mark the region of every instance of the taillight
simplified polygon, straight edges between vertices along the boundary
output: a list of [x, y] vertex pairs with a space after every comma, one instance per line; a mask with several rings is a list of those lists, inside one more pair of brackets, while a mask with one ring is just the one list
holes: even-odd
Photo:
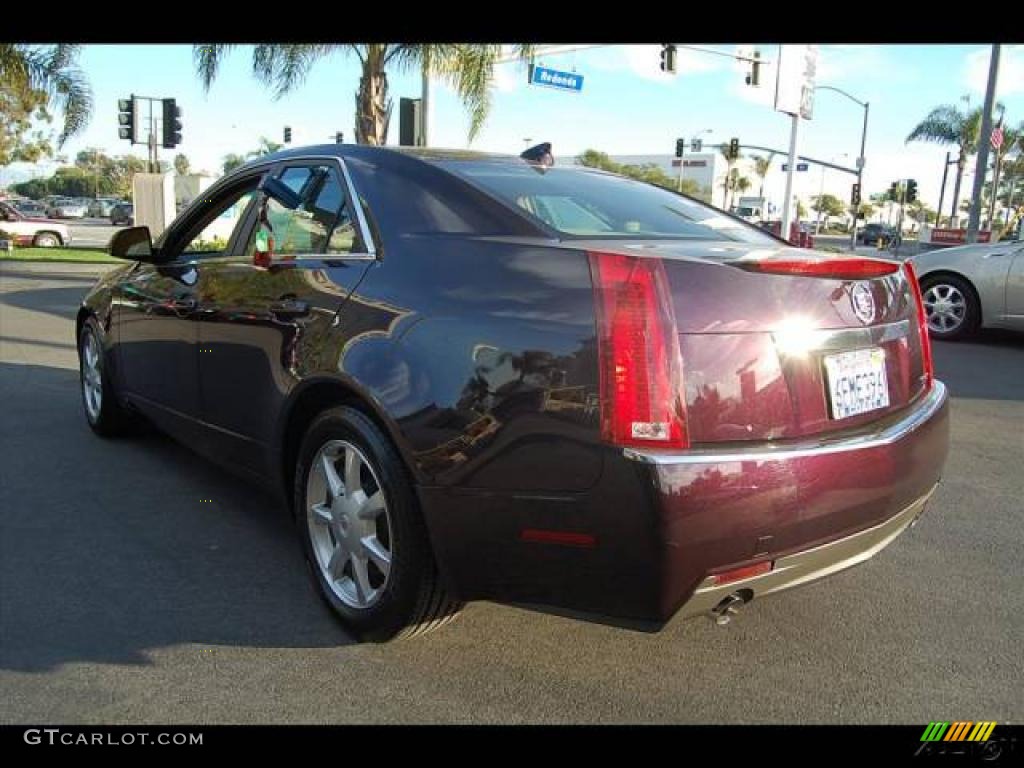
[[617, 445], [643, 447], [684, 448], [688, 446], [682, 386], [682, 365], [677, 331], [664, 267], [660, 259], [609, 253], [590, 253], [589, 258], [594, 282], [600, 371], [601, 425], [603, 439]]
[[932, 386], [934, 379], [934, 366], [926, 315], [921, 288], [913, 265], [910, 261], [904, 261], [903, 266], [905, 275], [911, 287], [916, 306], [916, 314], [925, 378], [924, 390], [927, 392]]
[[824, 258], [816, 259], [739, 259], [728, 263], [746, 270], [760, 273], [793, 275], [839, 279], [870, 279], [895, 273], [899, 267], [895, 262], [866, 258]]

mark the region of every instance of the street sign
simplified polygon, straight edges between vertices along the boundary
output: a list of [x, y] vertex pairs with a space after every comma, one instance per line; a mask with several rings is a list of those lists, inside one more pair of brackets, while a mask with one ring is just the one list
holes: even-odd
[[583, 85], [583, 76], [573, 72], [566, 72], [540, 66], [532, 66], [529, 71], [529, 84], [547, 87], [570, 92], [581, 92]]
[[[808, 171], [809, 167], [809, 163], [796, 163], [796, 172], [803, 172]], [[782, 164], [782, 171], [789, 171], [789, 163]]]
[[817, 45], [780, 45], [778, 57], [775, 110], [793, 115], [799, 114], [804, 120], [811, 120], [813, 113], [813, 104], [818, 52]]

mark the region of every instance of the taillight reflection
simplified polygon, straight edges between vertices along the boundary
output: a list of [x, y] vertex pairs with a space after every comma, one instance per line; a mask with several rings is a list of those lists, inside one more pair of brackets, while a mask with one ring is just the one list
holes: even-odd
[[916, 306], [918, 333], [920, 340], [925, 379], [924, 392], [930, 390], [934, 380], [934, 366], [926, 315], [921, 288], [913, 264], [909, 261], [904, 261], [903, 266], [904, 272], [912, 291]]

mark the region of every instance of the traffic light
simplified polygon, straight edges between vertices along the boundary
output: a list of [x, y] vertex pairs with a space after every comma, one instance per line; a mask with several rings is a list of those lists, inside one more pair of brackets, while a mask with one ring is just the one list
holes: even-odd
[[898, 201], [899, 197], [899, 182], [892, 182], [888, 195], [889, 200], [894, 201]]
[[162, 100], [162, 146], [165, 148], [173, 148], [182, 142], [182, 137], [181, 132], [182, 124], [180, 119], [181, 115], [181, 109], [176, 106], [176, 100], [172, 98]]
[[335, 140], [337, 144], [342, 144], [343, 142], [343, 132], [340, 131], [335, 134]]
[[671, 44], [662, 44], [660, 67], [661, 71], [676, 74], [676, 59], [677, 49], [675, 45]]
[[132, 144], [141, 143], [141, 115], [140, 102], [133, 94], [130, 98], [118, 100], [119, 113], [118, 117], [119, 127], [119, 138], [129, 140]]
[[702, 139], [692, 139], [690, 144], [691, 152], [696, 153], [700, 153], [702, 150]]
[[761, 62], [759, 61], [760, 57], [760, 52], [755, 50], [752, 57], [756, 60], [751, 63], [751, 69], [746, 78], [746, 84], [752, 86], [756, 87], [760, 85], [760, 72]]
[[908, 179], [906, 183], [906, 194], [905, 201], [908, 203], [914, 203], [917, 199], [917, 182], [913, 179]]
[[728, 152], [728, 159], [733, 160], [738, 159], [740, 152], [740, 144], [738, 138], [732, 138], [729, 143]]
[[283, 133], [283, 139], [285, 144], [290, 144], [292, 136], [291, 127], [285, 125]]
[[859, 207], [861, 202], [861, 189], [859, 183], [855, 183], [852, 185], [851, 198], [851, 204], [855, 209]]
[[682, 157], [684, 153], [685, 147], [685, 140], [681, 138], [677, 139], [675, 147], [675, 157]]

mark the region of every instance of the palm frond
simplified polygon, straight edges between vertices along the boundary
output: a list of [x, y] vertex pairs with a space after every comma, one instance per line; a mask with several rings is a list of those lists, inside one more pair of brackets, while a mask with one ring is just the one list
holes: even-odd
[[943, 105], [933, 109], [908, 135], [905, 142], [920, 141], [944, 144], [959, 144], [963, 133], [966, 117], [955, 105]]
[[220, 66], [229, 51], [236, 46], [230, 44], [195, 44], [193, 48], [193, 56], [197, 72], [205, 91], [209, 90], [219, 71]]

